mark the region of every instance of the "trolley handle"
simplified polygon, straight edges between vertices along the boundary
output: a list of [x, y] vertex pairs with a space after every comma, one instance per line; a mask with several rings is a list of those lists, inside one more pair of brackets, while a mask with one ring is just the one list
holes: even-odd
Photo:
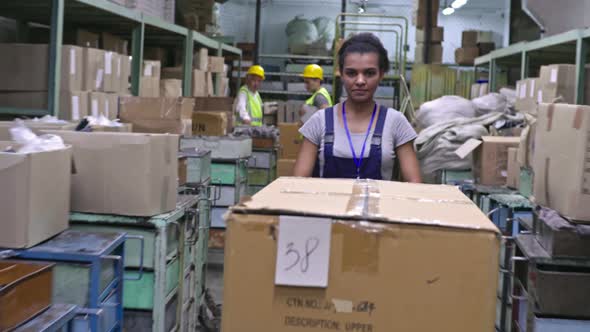
[[143, 236], [137, 235], [131, 235], [127, 234], [125, 240], [125, 241], [130, 240], [139, 240], [140, 242], [140, 253], [141, 251], [140, 260], [139, 275], [136, 277], [125, 277], [123, 278], [124, 280], [137, 281], [142, 279], [144, 270], [144, 254], [145, 240]]

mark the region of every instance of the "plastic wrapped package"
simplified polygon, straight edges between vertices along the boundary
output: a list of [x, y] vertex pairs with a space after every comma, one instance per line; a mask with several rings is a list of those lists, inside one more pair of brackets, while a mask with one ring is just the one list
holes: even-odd
[[318, 38], [318, 31], [315, 24], [312, 21], [305, 19], [300, 16], [297, 16], [287, 24], [286, 31], [285, 29], [288, 39], [288, 44], [289, 48], [292, 53], [305, 53], [308, 46], [315, 42]]
[[506, 97], [507, 102], [509, 107], [512, 108], [516, 107], [515, 106], [516, 100], [516, 90], [507, 88], [501, 88], [499, 91], [500, 94]]
[[320, 43], [325, 46], [325, 50], [330, 50], [334, 41], [335, 37], [335, 28], [334, 21], [327, 17], [316, 17], [313, 21], [316, 27], [318, 34], [318, 38], [316, 44]]
[[48, 115], [46, 115], [41, 118], [35, 118], [30, 121], [41, 123], [64, 124], [68, 124], [70, 122], [63, 120], [61, 120], [54, 116]]
[[473, 99], [472, 101], [476, 109], [476, 115], [480, 116], [486, 114], [495, 112], [504, 113], [511, 111], [508, 106], [507, 99], [504, 95], [497, 93], [489, 93], [489, 94]]
[[15, 126], [10, 129], [12, 139], [20, 146], [14, 151], [18, 153], [29, 153], [49, 151], [62, 149], [66, 148], [61, 137], [55, 135], [47, 134], [38, 136], [25, 126], [24, 122], [18, 119], [15, 123]]
[[443, 96], [443, 97], [424, 103], [417, 112], [417, 121], [421, 128], [427, 128], [436, 124], [459, 118], [474, 118], [476, 115], [475, 105], [470, 101], [464, 98], [457, 96]]

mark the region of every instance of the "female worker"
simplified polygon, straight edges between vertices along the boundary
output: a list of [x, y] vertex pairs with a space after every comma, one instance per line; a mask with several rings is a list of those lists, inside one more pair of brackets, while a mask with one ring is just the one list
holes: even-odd
[[319, 65], [313, 64], [305, 66], [303, 73], [304, 82], [306, 90], [313, 95], [308, 99], [302, 107], [299, 115], [304, 119], [308, 118], [307, 114], [312, 115], [316, 110], [327, 108], [333, 105], [329, 92], [322, 86], [323, 76], [323, 70]]
[[389, 67], [387, 52], [378, 38], [368, 32], [356, 35], [344, 42], [338, 54], [341, 77], [348, 96], [345, 102], [315, 113], [300, 130], [304, 138], [296, 163], [294, 172], [295, 176], [317, 176], [327, 178], [361, 178], [391, 180], [393, 176], [394, 160], [398, 158], [403, 178], [408, 182], [421, 182], [419, 164], [413, 146], [413, 142], [417, 135], [405, 117], [398, 111], [377, 105], [373, 98], [375, 92], [381, 80]]
[[246, 77], [246, 85], [241, 87], [235, 102], [235, 113], [237, 113], [237, 124], [240, 125], [262, 126], [263, 116], [262, 100], [258, 92], [262, 81], [265, 77], [264, 69], [258, 65], [254, 65], [249, 68]]

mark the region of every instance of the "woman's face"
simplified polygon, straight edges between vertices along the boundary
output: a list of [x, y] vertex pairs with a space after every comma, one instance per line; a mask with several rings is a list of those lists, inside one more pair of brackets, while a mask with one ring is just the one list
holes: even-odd
[[367, 102], [371, 101], [380, 81], [383, 77], [383, 73], [379, 69], [379, 56], [375, 53], [372, 52], [368, 53], [351, 53], [346, 55], [344, 59], [342, 78], [344, 85], [350, 99], [357, 103]]

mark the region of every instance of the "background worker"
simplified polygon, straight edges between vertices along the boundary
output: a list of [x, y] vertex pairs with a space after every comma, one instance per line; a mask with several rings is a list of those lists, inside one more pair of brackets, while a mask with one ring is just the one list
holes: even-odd
[[234, 103], [235, 113], [237, 113], [237, 125], [241, 125], [262, 126], [263, 116], [263, 105], [262, 100], [258, 92], [262, 81], [265, 79], [264, 69], [258, 65], [254, 65], [249, 68], [246, 77], [246, 85], [241, 87]]
[[305, 67], [303, 73], [304, 82], [306, 90], [313, 95], [307, 100], [300, 110], [301, 121], [304, 122], [308, 119], [318, 110], [327, 108], [333, 105], [329, 92], [322, 86], [323, 76], [323, 70], [321, 66], [314, 64], [310, 64]]
[[390, 67], [387, 52], [378, 38], [371, 33], [363, 33], [354, 36], [344, 42], [338, 53], [342, 81], [347, 93], [346, 101], [329, 108], [318, 111], [304, 124], [300, 131], [304, 138], [294, 169], [294, 175], [302, 177], [345, 178], [356, 178], [382, 180], [393, 180], [394, 160], [398, 160], [403, 179], [408, 182], [422, 182], [419, 165], [413, 145], [416, 133], [404, 115], [397, 111], [377, 104], [374, 99], [374, 95], [381, 80]]

